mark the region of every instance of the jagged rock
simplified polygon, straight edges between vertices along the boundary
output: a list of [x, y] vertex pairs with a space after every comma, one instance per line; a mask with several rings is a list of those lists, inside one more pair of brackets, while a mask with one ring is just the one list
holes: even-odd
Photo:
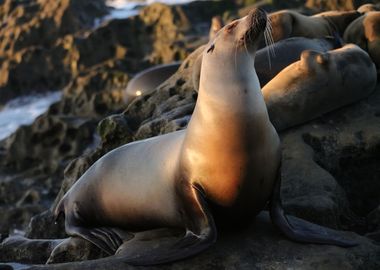
[[70, 48], [55, 45], [59, 38], [67, 39], [66, 36], [92, 27], [95, 18], [106, 14], [107, 9], [103, 0], [91, 1], [87, 0], [83, 1], [65, 0], [58, 1], [46, 0], [30, 0], [28, 1], [6, 1], [0, 6], [3, 13], [0, 30], [1, 39], [0, 44], [0, 104], [13, 97], [33, 91], [50, 90], [62, 87], [69, 81], [72, 70], [70, 64], [66, 66], [62, 61], [65, 56], [71, 54]]
[[[5, 239], [0, 245], [1, 252], [0, 259], [1, 262], [7, 262], [13, 259], [17, 259], [18, 262], [37, 263], [46, 262], [55, 246], [56, 246], [63, 240], [55, 240], [51, 241], [47, 240], [30, 240], [20, 236], [16, 236]], [[2, 248], [4, 246], [8, 247], [6, 249]]]

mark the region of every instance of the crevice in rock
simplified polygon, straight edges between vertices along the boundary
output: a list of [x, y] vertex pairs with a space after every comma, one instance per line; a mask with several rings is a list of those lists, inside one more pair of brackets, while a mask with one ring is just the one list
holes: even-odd
[[368, 142], [363, 136], [362, 132], [357, 132], [354, 136], [356, 142], [344, 143], [333, 136], [315, 136], [311, 134], [303, 134], [304, 141], [314, 149], [314, 161], [333, 176], [346, 193], [350, 209], [352, 216], [340, 216], [342, 224], [346, 225], [349, 229], [361, 234], [369, 233], [373, 230], [373, 226], [370, 226], [370, 213], [374, 211], [380, 204], [380, 137], [374, 142]]

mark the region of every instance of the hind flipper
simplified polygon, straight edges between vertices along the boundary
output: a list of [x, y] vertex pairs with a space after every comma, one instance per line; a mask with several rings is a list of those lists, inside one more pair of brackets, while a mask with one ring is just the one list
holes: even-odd
[[321, 244], [327, 244], [345, 247], [350, 247], [359, 245], [355, 242], [344, 238], [339, 231], [320, 226], [295, 217], [285, 215], [282, 205], [280, 193], [281, 181], [281, 172], [280, 167], [277, 174], [277, 178], [270, 204], [270, 215], [273, 223], [288, 239], [298, 242]]
[[216, 230], [213, 219], [206, 205], [202, 195], [198, 188], [190, 185], [185, 186], [183, 190], [179, 191], [181, 199], [184, 199], [183, 204], [185, 218], [186, 230], [170, 229], [171, 228], [136, 233], [133, 239], [125, 242], [117, 251], [117, 255], [122, 257], [123, 262], [134, 265], [149, 265], [166, 263], [171, 262], [192, 256], [204, 250], [214, 243], [216, 239]]

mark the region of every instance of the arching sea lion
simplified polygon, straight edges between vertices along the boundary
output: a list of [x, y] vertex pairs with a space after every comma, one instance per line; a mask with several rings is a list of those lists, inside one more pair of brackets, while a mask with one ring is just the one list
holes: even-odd
[[349, 44], [339, 49], [323, 53], [309, 50], [302, 53], [300, 60], [294, 63], [283, 70], [267, 84], [263, 87], [262, 91], [268, 110], [271, 121], [278, 131], [309, 121], [323, 114], [357, 101], [368, 96], [375, 89], [377, 78], [375, 66], [366, 52], [354, 44]]
[[380, 70], [380, 11], [371, 11], [358, 18], [349, 25], [346, 30], [344, 34], [344, 40], [349, 43], [355, 43], [363, 49], [367, 51], [376, 65], [378, 70]]
[[[220, 220], [228, 220], [232, 226], [237, 226], [248, 222], [269, 204], [272, 221], [288, 238], [296, 241], [351, 246], [355, 243], [341, 239], [338, 233], [329, 232], [321, 228], [313, 229], [301, 222], [293, 226], [287, 219], [281, 206], [280, 191], [280, 167], [281, 155], [279, 138], [269, 119], [257, 76], [254, 69], [253, 60], [259, 41], [267, 24], [266, 12], [255, 8], [249, 15], [225, 26], [206, 47], [203, 53], [199, 94], [195, 109], [187, 129], [124, 145], [108, 153], [91, 166], [63, 197], [55, 211], [56, 216], [65, 214], [65, 228], [69, 235], [86, 239], [111, 254], [118, 253], [111, 260], [118, 262], [140, 265], [163, 263], [177, 260], [199, 253], [216, 241], [215, 215]], [[65, 266], [50, 265], [48, 269], [61, 269]], [[106, 265], [110, 258], [97, 261]], [[83, 269], [84, 264], [80, 263], [77, 269]], [[178, 235], [178, 229], [184, 232]]]

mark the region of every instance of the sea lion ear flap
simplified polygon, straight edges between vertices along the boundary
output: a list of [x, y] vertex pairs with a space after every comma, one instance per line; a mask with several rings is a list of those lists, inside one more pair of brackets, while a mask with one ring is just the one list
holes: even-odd
[[324, 65], [328, 63], [329, 59], [329, 55], [326, 53], [322, 53], [324, 54], [318, 54], [316, 57], [317, 64], [318, 62], [319, 64]]
[[221, 16], [214, 16], [211, 21], [211, 25], [209, 33], [209, 40], [212, 40], [215, 36], [218, 31], [223, 28], [224, 24], [223, 20]]

